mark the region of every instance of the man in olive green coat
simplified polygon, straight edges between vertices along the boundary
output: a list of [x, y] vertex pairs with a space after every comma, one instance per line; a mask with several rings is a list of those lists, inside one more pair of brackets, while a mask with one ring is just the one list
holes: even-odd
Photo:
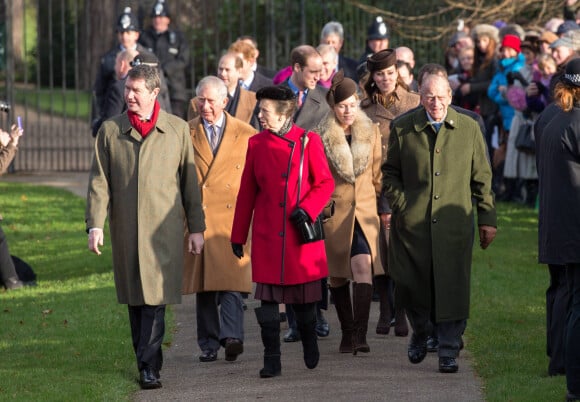
[[426, 339], [430, 331], [430, 318], [436, 324], [439, 341], [439, 371], [446, 373], [456, 372], [458, 368], [456, 360], [469, 312], [470, 278], [474, 224], [473, 211], [476, 206], [480, 245], [484, 250], [493, 241], [496, 231], [496, 218], [494, 198], [491, 188], [492, 175], [483, 138], [476, 121], [448, 107], [451, 102], [451, 90], [446, 78], [429, 74], [421, 87], [421, 107], [395, 121], [391, 131], [387, 158], [383, 165], [383, 188], [392, 209], [389, 263], [397, 288], [396, 298], [405, 308], [414, 332], [408, 350], [409, 360], [414, 364], [421, 362], [427, 353]]
[[202, 251], [205, 225], [188, 123], [161, 110], [156, 99], [160, 89], [160, 79], [156, 68], [142, 64], [130, 70], [125, 84], [124, 95], [128, 110], [121, 115], [104, 122], [98, 132], [95, 144], [95, 154], [90, 174], [86, 213], [86, 226], [89, 233], [88, 246], [90, 251], [100, 255], [99, 246], [103, 246], [103, 229], [106, 217], [109, 216], [114, 275], [118, 302], [128, 305], [134, 350], [136, 355], [142, 389], [160, 388], [159, 373], [162, 363], [161, 345], [163, 341], [165, 304], [181, 303], [184, 220], [190, 233], [187, 244], [189, 253], [198, 254]]

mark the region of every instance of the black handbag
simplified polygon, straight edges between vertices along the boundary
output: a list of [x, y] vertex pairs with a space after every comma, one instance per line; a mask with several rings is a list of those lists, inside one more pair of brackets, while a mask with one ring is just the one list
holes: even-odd
[[[323, 214], [321, 212], [313, 222], [307, 221], [304, 222], [299, 225], [299, 229], [301, 234], [301, 243], [304, 244], [322, 240], [324, 240], [325, 236], [323, 226]], [[299, 206], [300, 200], [300, 194], [303, 171], [304, 151], [306, 138], [306, 132], [301, 138], [301, 149], [299, 171], [297, 197], [297, 207]], [[334, 212], [334, 208], [332, 208], [332, 213]]]
[[536, 146], [534, 137], [533, 126], [533, 121], [526, 120], [519, 128], [515, 142], [515, 146], [518, 151], [528, 154], [535, 154]]

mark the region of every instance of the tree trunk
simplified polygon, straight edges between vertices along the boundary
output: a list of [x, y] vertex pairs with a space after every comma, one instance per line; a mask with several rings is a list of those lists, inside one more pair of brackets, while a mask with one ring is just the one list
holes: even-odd
[[115, 32], [115, 23], [118, 16], [117, 7], [118, 0], [86, 0], [84, 11], [79, 17], [79, 30], [80, 34], [79, 43], [79, 62], [81, 66], [79, 70], [80, 80], [79, 86], [83, 89], [91, 89], [93, 85], [100, 63], [101, 56], [105, 53], [113, 46], [116, 41]]

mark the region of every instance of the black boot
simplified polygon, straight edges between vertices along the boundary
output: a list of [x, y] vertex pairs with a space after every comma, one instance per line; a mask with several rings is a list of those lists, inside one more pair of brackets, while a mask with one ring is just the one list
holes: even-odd
[[305, 364], [307, 368], [312, 369], [316, 367], [319, 361], [320, 355], [317, 342], [316, 325], [316, 303], [308, 303], [306, 304], [293, 304], [293, 306], [296, 318], [298, 329], [300, 333], [303, 347], [303, 355]]
[[517, 179], [511, 178], [504, 178], [504, 191], [500, 194], [496, 196], [496, 201], [511, 202], [516, 200], [517, 183]]
[[330, 291], [333, 298], [338, 318], [341, 325], [342, 337], [339, 348], [340, 353], [353, 353], [353, 333], [354, 323], [352, 305], [350, 295], [350, 284], [348, 283], [339, 287], [330, 287]]
[[372, 285], [365, 283], [354, 283], [353, 288], [354, 325], [353, 344], [353, 354], [355, 355], [359, 352], [367, 353], [370, 352], [370, 348], [367, 343], [366, 339], [372, 295]]
[[379, 301], [380, 313], [376, 328], [376, 333], [385, 335], [389, 333], [390, 329], [390, 324], [393, 317], [393, 304], [392, 281], [385, 275], [380, 275], [375, 277], [375, 284], [377, 291], [379, 294]]
[[538, 180], [536, 179], [529, 179], [525, 181], [526, 193], [526, 195], [525, 204], [531, 208], [535, 208], [537, 196], [538, 196]]
[[259, 373], [261, 378], [269, 378], [281, 375], [280, 328], [279, 314], [277, 305], [273, 303], [255, 309], [255, 313], [258, 321], [261, 327], [261, 336], [264, 347], [264, 366]]

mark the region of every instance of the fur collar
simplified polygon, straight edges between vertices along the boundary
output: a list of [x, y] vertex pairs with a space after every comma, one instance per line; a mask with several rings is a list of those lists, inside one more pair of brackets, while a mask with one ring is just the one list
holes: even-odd
[[363, 173], [367, 168], [373, 149], [374, 125], [370, 119], [362, 110], [357, 109], [355, 120], [351, 128], [351, 134], [352, 138], [350, 148], [346, 139], [344, 131], [340, 126], [333, 113], [329, 112], [315, 131], [320, 133], [327, 158], [337, 172], [339, 176], [350, 183], [354, 183], [357, 177]]

